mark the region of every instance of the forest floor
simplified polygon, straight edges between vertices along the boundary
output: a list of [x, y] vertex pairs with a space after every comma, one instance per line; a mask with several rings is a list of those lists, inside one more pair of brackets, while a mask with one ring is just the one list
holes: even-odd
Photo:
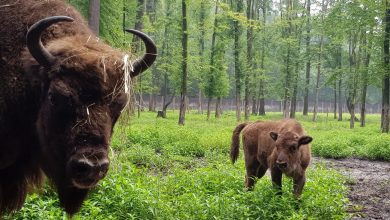
[[345, 176], [347, 177], [347, 184], [350, 188], [348, 195], [350, 202], [347, 210], [350, 215], [351, 219], [390, 219], [390, 162], [371, 161], [356, 159], [340, 159], [338, 160], [332, 159], [314, 158], [313, 162], [316, 163], [318, 162], [323, 163], [330, 167], [339, 171]]

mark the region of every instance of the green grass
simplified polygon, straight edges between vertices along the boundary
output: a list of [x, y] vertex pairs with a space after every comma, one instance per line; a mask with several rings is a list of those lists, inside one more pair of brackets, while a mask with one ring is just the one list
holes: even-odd
[[[168, 113], [168, 119], [155, 118], [155, 113], [142, 113], [140, 118], [133, 117], [130, 121], [122, 120], [115, 132], [112, 142], [112, 163], [108, 174], [90, 194], [81, 211], [73, 219], [344, 219], [347, 215], [344, 208], [348, 202], [346, 195], [347, 189], [345, 185], [346, 179], [335, 170], [331, 170], [320, 164], [310, 166], [307, 175], [307, 182], [300, 201], [293, 199], [291, 179], [283, 178], [283, 196], [275, 196], [270, 179], [268, 175], [259, 180], [254, 191], [248, 192], [243, 187], [245, 171], [242, 153], [237, 163], [233, 166], [230, 161], [229, 156], [231, 133], [237, 123], [232, 112], [225, 113], [222, 119], [206, 121], [204, 115], [188, 114], [185, 126], [177, 126], [177, 111]], [[338, 122], [321, 114], [317, 123], [310, 122], [311, 117], [298, 116], [307, 131], [314, 139], [312, 146], [314, 155], [337, 158], [348, 157], [356, 157], [372, 159], [390, 160], [389, 143], [389, 136], [380, 134], [379, 125], [379, 116], [368, 116], [366, 128], [349, 129], [349, 121]], [[53, 190], [46, 187], [38, 194], [30, 195], [23, 209], [7, 219], [66, 219], [66, 215], [58, 207], [59, 203]], [[281, 113], [271, 113], [264, 117], [251, 117], [252, 121], [259, 119], [264, 120], [281, 119]]]
[[390, 134], [382, 134], [380, 128], [380, 115], [368, 115], [366, 121], [366, 126], [361, 128], [359, 122], [355, 122], [355, 129], [350, 129], [348, 120], [340, 122], [332, 118], [327, 118], [326, 115], [320, 115], [318, 122], [314, 123], [310, 121], [312, 117], [298, 117], [298, 120], [302, 122], [307, 132], [314, 137], [312, 144], [312, 151], [314, 155], [329, 158], [345, 158], [349, 157], [372, 160], [377, 160], [390, 161]]

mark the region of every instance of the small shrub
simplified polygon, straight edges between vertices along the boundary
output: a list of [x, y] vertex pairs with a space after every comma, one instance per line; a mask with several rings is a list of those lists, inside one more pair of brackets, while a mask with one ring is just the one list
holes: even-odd
[[373, 160], [381, 160], [390, 161], [390, 142], [389, 138], [387, 134], [385, 134], [375, 138], [372, 138], [368, 144], [367, 143], [366, 149], [361, 153], [367, 158]]
[[176, 154], [183, 156], [200, 157], [204, 157], [205, 155], [205, 149], [200, 146], [198, 141], [196, 140], [183, 140], [185, 141], [180, 141], [173, 143], [171, 148], [170, 149]]

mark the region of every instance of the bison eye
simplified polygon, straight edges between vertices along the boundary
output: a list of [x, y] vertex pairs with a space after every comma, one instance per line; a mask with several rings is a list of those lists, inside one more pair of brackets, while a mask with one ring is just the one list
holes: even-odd
[[52, 106], [56, 105], [56, 101], [55, 98], [52, 93], [49, 93], [48, 95], [48, 99], [51, 105], [54, 105]]
[[296, 146], [293, 145], [289, 147], [289, 150], [293, 152], [296, 150]]

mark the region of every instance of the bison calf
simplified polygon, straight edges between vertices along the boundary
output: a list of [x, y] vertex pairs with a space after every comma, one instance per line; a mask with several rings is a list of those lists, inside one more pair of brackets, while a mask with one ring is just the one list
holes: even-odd
[[252, 189], [254, 185], [254, 179], [263, 177], [269, 167], [273, 184], [281, 193], [282, 175], [283, 173], [293, 179], [294, 185], [294, 194], [297, 198], [301, 195], [305, 182], [305, 171], [310, 162], [311, 154], [309, 143], [312, 141], [312, 137], [306, 135], [304, 130], [300, 124], [294, 120], [282, 120], [280, 121], [269, 121], [265, 122], [261, 121], [250, 123], [239, 124], [233, 132], [231, 150], [231, 159], [234, 164], [237, 159], [239, 154], [239, 136], [242, 130], [242, 138], [244, 147], [244, 151], [246, 171], [245, 185], [248, 189]]

